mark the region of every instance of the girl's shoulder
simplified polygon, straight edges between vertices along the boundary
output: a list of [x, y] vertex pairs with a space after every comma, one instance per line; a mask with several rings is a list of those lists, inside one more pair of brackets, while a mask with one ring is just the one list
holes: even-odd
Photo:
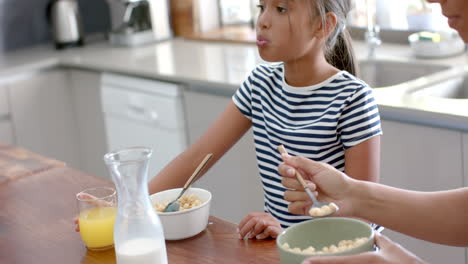
[[359, 78], [352, 74], [346, 71], [341, 71], [340, 77], [336, 79], [336, 81], [343, 82], [348, 84], [354, 86], [359, 89], [371, 89], [369, 85], [365, 82]]
[[258, 65], [252, 70], [251, 75], [252, 77], [260, 76], [272, 78], [281, 78], [284, 72], [283, 63], [263, 63]]

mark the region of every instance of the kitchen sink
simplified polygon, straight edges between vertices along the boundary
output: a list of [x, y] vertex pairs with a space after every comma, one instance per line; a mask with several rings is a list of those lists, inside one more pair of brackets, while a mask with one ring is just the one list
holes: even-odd
[[370, 86], [374, 88], [382, 88], [397, 85], [423, 77], [428, 75], [446, 70], [450, 68], [450, 66], [417, 63], [411, 62], [404, 62], [385, 60], [362, 60], [358, 62], [360, 70], [358, 77], [364, 81]]
[[447, 79], [417, 90], [411, 93], [420, 96], [428, 96], [441, 98], [452, 99], [468, 99], [468, 72], [461, 75], [453, 77], [447, 78]]

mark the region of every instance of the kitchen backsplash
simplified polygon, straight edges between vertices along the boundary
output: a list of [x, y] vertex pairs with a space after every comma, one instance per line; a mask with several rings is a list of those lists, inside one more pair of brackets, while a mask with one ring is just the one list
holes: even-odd
[[[52, 38], [51, 27], [46, 16], [48, 3], [52, 0], [0, 0], [0, 53], [45, 43], [52, 43]], [[109, 31], [110, 27], [110, 21], [109, 8], [106, 0], [78, 0], [80, 12], [82, 17], [85, 36], [96, 33], [104, 33]]]

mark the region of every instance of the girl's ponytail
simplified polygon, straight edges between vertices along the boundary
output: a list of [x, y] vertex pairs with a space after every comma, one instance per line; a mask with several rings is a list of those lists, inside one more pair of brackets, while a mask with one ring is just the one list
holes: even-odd
[[328, 62], [335, 67], [340, 70], [344, 70], [356, 76], [358, 73], [358, 66], [357, 66], [353, 48], [352, 43], [351, 37], [347, 29], [344, 26], [338, 33], [334, 44], [332, 49], [328, 51], [325, 55]]
[[351, 37], [346, 27], [347, 16], [351, 8], [351, 0], [314, 0], [315, 9], [316, 13], [322, 20], [324, 26], [327, 22], [327, 13], [331, 12], [335, 14], [337, 18], [337, 24], [333, 31], [328, 38], [325, 44], [325, 57], [328, 62], [339, 70], [344, 70], [356, 76], [358, 73], [358, 66], [355, 59]]

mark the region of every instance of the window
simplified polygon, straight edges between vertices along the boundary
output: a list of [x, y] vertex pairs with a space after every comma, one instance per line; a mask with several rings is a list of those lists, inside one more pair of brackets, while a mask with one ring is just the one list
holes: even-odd
[[256, 5], [258, 4], [258, 0], [219, 0], [219, 5], [221, 17], [221, 24], [225, 26], [230, 25], [235, 25], [250, 24], [253, 20], [253, 14], [255, 13]]
[[354, 7], [349, 16], [349, 22], [352, 26], [363, 27], [367, 27], [369, 18], [367, 15], [368, 9], [371, 13], [371, 17], [375, 16], [375, 20], [382, 30], [399, 30], [404, 31], [408, 30], [412, 31], [427, 30], [441, 30], [448, 29], [447, 19], [442, 15], [440, 5], [438, 4], [429, 4], [424, 0], [354, 0]]
[[[429, 4], [424, 0], [352, 0], [354, 4], [354, 8], [349, 15], [349, 24], [352, 26], [366, 28], [368, 19], [367, 13], [369, 9], [375, 15], [376, 21], [382, 30], [416, 31], [423, 30], [442, 30], [448, 28], [447, 19], [441, 14], [440, 4]], [[252, 23], [253, 17], [257, 12], [257, 5], [260, 0], [218, 0], [221, 16], [221, 21], [222, 25], [239, 25]]]

